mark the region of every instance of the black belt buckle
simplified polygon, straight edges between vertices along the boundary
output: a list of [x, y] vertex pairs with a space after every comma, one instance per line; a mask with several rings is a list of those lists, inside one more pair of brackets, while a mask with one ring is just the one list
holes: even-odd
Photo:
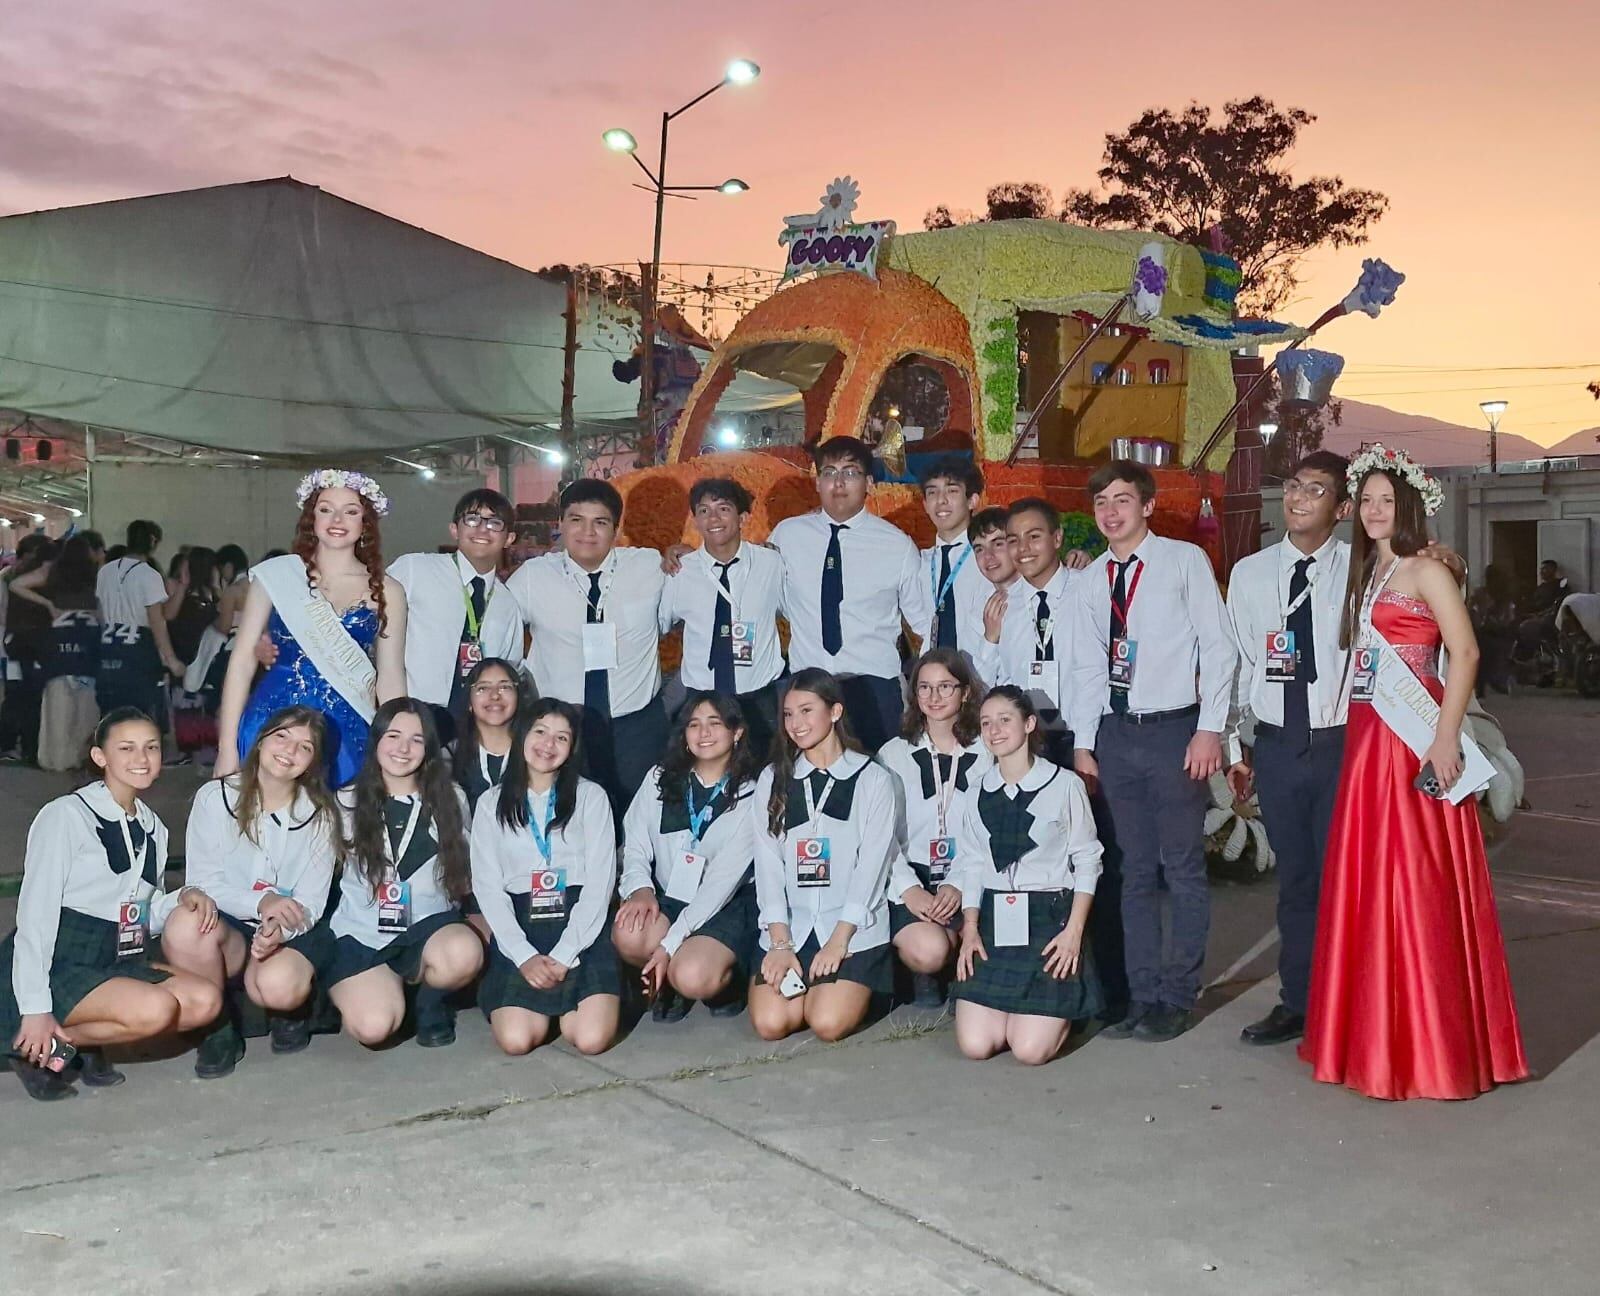
[[1124, 718], [1136, 725], [1158, 724], [1187, 718], [1198, 715], [1199, 709], [1197, 703], [1182, 708], [1160, 711], [1138, 713], [1130, 711], [1125, 713]]

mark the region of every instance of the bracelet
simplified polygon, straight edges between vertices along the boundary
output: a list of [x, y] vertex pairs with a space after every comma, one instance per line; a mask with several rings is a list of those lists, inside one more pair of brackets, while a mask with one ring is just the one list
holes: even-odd
[[780, 941], [773, 940], [770, 945], [770, 952], [788, 951], [793, 952], [795, 948], [791, 940]]

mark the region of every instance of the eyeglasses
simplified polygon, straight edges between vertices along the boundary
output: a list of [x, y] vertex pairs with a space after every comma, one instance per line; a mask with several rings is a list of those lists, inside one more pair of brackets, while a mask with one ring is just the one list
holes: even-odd
[[516, 693], [516, 685], [508, 681], [481, 683], [473, 684], [471, 691], [473, 697], [488, 697]]
[[837, 480], [851, 483], [863, 479], [866, 475], [858, 467], [829, 467], [819, 469], [817, 475], [819, 479], [832, 481]]
[[457, 520], [459, 525], [470, 530], [482, 529], [495, 534], [507, 530], [504, 520], [496, 516], [490, 516], [468, 513]]
[[1330, 493], [1330, 488], [1320, 483], [1314, 482], [1303, 482], [1296, 479], [1289, 479], [1283, 483], [1283, 491], [1285, 495], [1302, 495], [1313, 501], [1319, 501], [1327, 497]]
[[936, 696], [943, 699], [947, 699], [955, 695], [963, 686], [958, 682], [952, 680], [933, 683], [925, 682], [917, 682], [916, 691], [919, 697]]

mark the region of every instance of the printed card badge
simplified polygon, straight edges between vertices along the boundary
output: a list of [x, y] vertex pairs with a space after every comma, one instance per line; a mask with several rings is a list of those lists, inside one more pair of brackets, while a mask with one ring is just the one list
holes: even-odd
[[564, 917], [566, 910], [567, 870], [563, 867], [536, 870], [532, 873], [529, 900], [530, 919], [548, 919]]
[[1034, 660], [1030, 665], [1030, 676], [1033, 678], [1043, 678], [1046, 664], [1044, 661]]
[[938, 837], [931, 840], [929, 846], [929, 867], [930, 879], [935, 883], [944, 882], [956, 859], [956, 843], [953, 837]]
[[671, 871], [665, 892], [668, 897], [686, 903], [693, 900], [699, 888], [707, 861], [706, 856], [690, 851], [679, 852]]
[[1027, 892], [997, 892], [994, 897], [994, 939], [997, 947], [1016, 947], [1029, 945], [1029, 904]]
[[831, 857], [830, 842], [828, 838], [802, 838], [796, 840], [796, 859], [797, 885], [801, 887], [824, 887], [829, 885], [831, 880]]
[[288, 887], [274, 884], [258, 879], [252, 885], [252, 891], [256, 893], [269, 892], [287, 898], [293, 898], [293, 889]]
[[460, 675], [465, 676], [482, 661], [483, 657], [482, 645], [472, 639], [461, 643], [458, 650], [458, 671]]
[[1295, 632], [1287, 629], [1279, 629], [1266, 635], [1265, 680], [1269, 683], [1290, 683], [1296, 678], [1296, 659]]
[[585, 670], [609, 670], [617, 667], [616, 627], [610, 622], [585, 623], [583, 627], [583, 653]]
[[744, 620], [732, 622], [732, 659], [735, 665], [752, 665], [754, 660], [755, 632], [755, 621]]
[[1354, 651], [1352, 662], [1352, 680], [1351, 701], [1369, 703], [1373, 700], [1375, 693], [1377, 657], [1376, 650], [1369, 648], [1359, 648]]
[[408, 929], [410, 920], [410, 883], [405, 881], [391, 879], [379, 886], [377, 893], [377, 909], [378, 931], [381, 935], [401, 935]]
[[143, 958], [146, 946], [149, 916], [149, 907], [146, 901], [126, 901], [119, 904], [117, 959]]
[[1109, 681], [1111, 688], [1123, 691], [1130, 690], [1134, 676], [1137, 652], [1137, 642], [1125, 637], [1118, 637], [1112, 642], [1109, 666]]

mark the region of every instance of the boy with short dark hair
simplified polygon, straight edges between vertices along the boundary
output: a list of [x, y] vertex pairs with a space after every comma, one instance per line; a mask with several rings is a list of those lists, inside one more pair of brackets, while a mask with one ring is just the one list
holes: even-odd
[[923, 639], [923, 650], [934, 647], [956, 649], [974, 657], [983, 633], [983, 607], [992, 591], [973, 559], [975, 554], [967, 530], [985, 487], [984, 477], [968, 455], [950, 453], [936, 460], [918, 475], [924, 507], [936, 531], [936, 544], [922, 552], [933, 609], [931, 624], [916, 628]]

